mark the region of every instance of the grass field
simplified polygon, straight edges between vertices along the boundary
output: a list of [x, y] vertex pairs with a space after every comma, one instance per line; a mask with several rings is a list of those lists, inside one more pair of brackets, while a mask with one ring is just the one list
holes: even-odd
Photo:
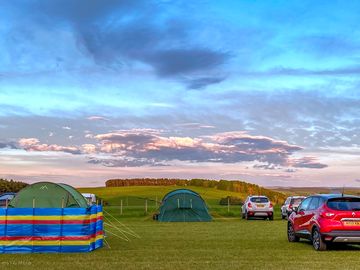
[[[113, 188], [85, 189], [96, 193], [116, 205], [119, 200], [129, 200], [129, 207], [124, 209], [124, 215], [120, 217], [119, 206], [104, 207], [106, 211], [115, 215], [125, 225], [137, 233], [141, 238], [131, 237], [129, 242], [108, 235], [107, 240], [111, 248], [105, 247], [88, 254], [59, 254], [1, 255], [0, 269], [119, 269], [340, 269], [359, 269], [359, 260], [360, 248], [352, 246], [342, 247], [335, 247], [331, 250], [326, 252], [315, 252], [308, 241], [302, 241], [298, 243], [288, 243], [286, 236], [286, 221], [280, 220], [278, 207], [275, 221], [253, 220], [249, 221], [241, 220], [239, 216], [231, 217], [222, 214], [227, 212], [227, 207], [215, 205], [222, 196], [232, 195], [226, 191], [207, 190], [202, 195], [211, 207], [211, 212], [216, 214], [213, 222], [205, 223], [159, 223], [151, 220], [151, 211], [145, 216], [143, 205], [143, 198], [160, 198], [172, 187], [132, 187], [130, 188]], [[235, 213], [239, 213], [239, 207], [234, 207], [230, 210]]]

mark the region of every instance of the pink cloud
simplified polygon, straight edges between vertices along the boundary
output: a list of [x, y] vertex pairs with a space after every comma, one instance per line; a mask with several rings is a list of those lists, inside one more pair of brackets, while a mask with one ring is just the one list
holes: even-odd
[[38, 139], [34, 138], [23, 138], [19, 140], [19, 144], [24, 150], [28, 151], [49, 152], [64, 152], [72, 154], [80, 154], [81, 152], [79, 148], [75, 146], [63, 146], [55, 144], [41, 144]]
[[95, 164], [102, 164], [106, 166], [142, 166], [146, 165], [155, 166], [164, 166], [176, 161], [183, 162], [201, 163], [201, 162], [224, 163], [259, 162], [262, 165], [257, 165], [253, 168], [271, 169], [285, 167], [310, 168], [325, 168], [327, 165], [319, 163], [314, 157], [305, 157], [297, 159], [291, 157], [296, 152], [302, 150], [302, 147], [290, 144], [286, 141], [276, 140], [269, 137], [261, 136], [254, 136], [242, 131], [219, 133], [209, 136], [195, 137], [165, 136], [163, 131], [151, 129], [132, 129], [130, 130], [122, 130], [95, 135], [88, 136], [88, 139], [97, 140], [94, 143], [84, 144], [80, 146], [63, 146], [55, 144], [41, 144], [37, 138], [24, 138], [19, 140], [19, 145], [24, 149], [28, 151], [43, 151], [64, 152], [74, 154], [81, 154], [88, 155], [89, 162]]
[[101, 116], [91, 116], [86, 118], [89, 120], [92, 121], [106, 121], [110, 120], [106, 118]]

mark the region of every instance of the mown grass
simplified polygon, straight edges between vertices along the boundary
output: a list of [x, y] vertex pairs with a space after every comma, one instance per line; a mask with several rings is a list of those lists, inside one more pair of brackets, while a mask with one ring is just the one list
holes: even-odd
[[[142, 204], [125, 210], [130, 212], [120, 217], [118, 206], [105, 207], [105, 211], [114, 215], [128, 228], [130, 228], [138, 234], [140, 238], [131, 237], [129, 242], [110, 235], [109, 231], [119, 234], [115, 229], [108, 227], [108, 235], [107, 240], [110, 246], [85, 254], [34, 254], [0, 255], [0, 269], [108, 269], [235, 269], [355, 269], [359, 269], [359, 259], [360, 249], [354, 246], [338, 247], [326, 252], [315, 252], [308, 241], [302, 241], [298, 243], [288, 243], [286, 236], [286, 221], [280, 220], [278, 208], [275, 221], [253, 220], [249, 221], [241, 220], [239, 216], [233, 217], [222, 216], [219, 211], [227, 212], [226, 206], [220, 206], [212, 212], [219, 214], [213, 222], [203, 223], [160, 223], [151, 220], [151, 214], [145, 215]], [[164, 190], [159, 189], [159, 193], [150, 194], [145, 188], [128, 189], [118, 191], [102, 189], [103, 198], [107, 192], [115, 200], [125, 195], [133, 197], [144, 196], [161, 196]], [[202, 197], [210, 200], [210, 206], [215, 207], [211, 200], [215, 202], [218, 198], [210, 191]], [[108, 220], [110, 216], [105, 214]]]
[[[81, 188], [80, 191], [83, 192], [94, 193], [105, 201], [109, 206], [110, 211], [116, 213], [120, 213], [120, 206], [122, 201], [123, 209], [123, 218], [137, 218], [147, 216], [152, 213], [156, 212], [163, 197], [172, 190], [181, 188], [182, 187], [170, 186], [129, 186], [131, 187], [91, 188]], [[235, 192], [219, 190], [215, 188], [193, 187], [191, 185], [190, 189], [199, 193], [206, 202], [209, 208], [210, 213], [215, 217], [234, 217], [240, 215], [240, 206], [230, 206], [230, 211], [228, 211], [228, 207], [219, 205], [220, 199], [228, 196], [232, 196], [241, 198], [244, 200], [247, 195], [245, 194]], [[145, 212], [145, 205], [147, 202], [147, 215]]]

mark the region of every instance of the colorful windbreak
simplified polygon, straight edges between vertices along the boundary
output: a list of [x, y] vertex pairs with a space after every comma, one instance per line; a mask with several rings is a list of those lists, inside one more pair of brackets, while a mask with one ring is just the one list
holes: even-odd
[[56, 253], [61, 252], [89, 252], [103, 246], [103, 217], [102, 206], [95, 205], [88, 208], [0, 208], [0, 253], [47, 253], [52, 252]]

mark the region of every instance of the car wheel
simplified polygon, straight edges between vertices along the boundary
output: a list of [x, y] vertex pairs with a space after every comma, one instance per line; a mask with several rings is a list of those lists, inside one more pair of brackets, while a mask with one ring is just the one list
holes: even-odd
[[281, 215], [281, 216], [284, 221], [285, 217], [282, 213]]
[[242, 219], [245, 219], [245, 215], [242, 211]]
[[246, 220], [249, 220], [250, 218], [250, 217], [247, 212], [246, 210], [245, 215]]
[[288, 227], [287, 231], [288, 241], [291, 242], [299, 242], [300, 239], [297, 235], [296, 237], [295, 231], [292, 224], [289, 221], [288, 223]]
[[272, 221], [274, 219], [273, 215], [269, 217], [269, 220]]
[[319, 251], [323, 251], [327, 249], [327, 245], [324, 240], [323, 240], [319, 231], [317, 228], [314, 228], [312, 234], [312, 243], [315, 250]]

